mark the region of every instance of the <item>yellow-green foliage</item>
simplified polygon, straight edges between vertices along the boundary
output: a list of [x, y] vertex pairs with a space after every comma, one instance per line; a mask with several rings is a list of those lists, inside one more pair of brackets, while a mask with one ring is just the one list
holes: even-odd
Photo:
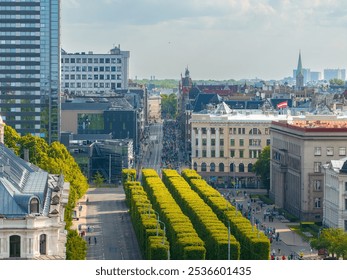
[[162, 171], [163, 181], [176, 201], [180, 205], [183, 212], [188, 216], [189, 216], [193, 224], [199, 235], [206, 245], [206, 259], [228, 259], [228, 244], [230, 244], [230, 259], [239, 259], [240, 255], [240, 244], [236, 241], [235, 237], [228, 233], [228, 229], [218, 218], [209, 206], [201, 199], [197, 193], [192, 190], [187, 182], [174, 170], [165, 169]]
[[135, 181], [136, 179], [136, 170], [134, 169], [122, 169], [122, 181], [123, 185], [126, 181]]
[[168, 259], [169, 248], [169, 244], [163, 230], [161, 229], [154, 211], [145, 191], [138, 181], [127, 181], [127, 179], [132, 180], [135, 178], [126, 175], [130, 174], [137, 175], [131, 170], [126, 170], [121, 174], [125, 175], [125, 181], [123, 182], [126, 198], [130, 211], [131, 218], [133, 225], [143, 257], [146, 259], [153, 259], [157, 260], [162, 259]]
[[170, 255], [171, 259], [205, 259], [206, 251], [204, 243], [200, 238], [193, 227], [193, 226], [189, 219], [183, 213], [155, 171], [150, 169], [142, 169], [142, 183], [155, 210], [159, 213], [160, 219], [166, 226], [167, 236], [170, 243], [175, 245], [170, 247]]
[[263, 232], [252, 226], [250, 221], [241, 215], [241, 213], [236, 210], [221, 194], [206, 183], [195, 170], [187, 169], [182, 172], [183, 177], [187, 181], [193, 190], [197, 192], [202, 199], [210, 206], [219, 218], [226, 226], [230, 225], [231, 231], [240, 244], [241, 248], [241, 252], [240, 259], [251, 260], [249, 259], [260, 260], [269, 259], [270, 253], [270, 244], [268, 239]]

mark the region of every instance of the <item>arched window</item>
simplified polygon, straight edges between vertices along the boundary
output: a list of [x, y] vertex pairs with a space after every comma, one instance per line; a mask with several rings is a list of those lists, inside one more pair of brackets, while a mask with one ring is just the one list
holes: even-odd
[[221, 163], [219, 165], [219, 170], [220, 172], [224, 172], [224, 165], [225, 164]]
[[234, 172], [235, 171], [235, 167], [234, 163], [231, 163], [230, 166], [230, 172]]
[[250, 163], [248, 165], [248, 172], [252, 172], [253, 165], [254, 164]]
[[239, 172], [244, 172], [244, 165], [245, 164], [241, 163], [239, 165]]
[[249, 132], [250, 135], [257, 135], [261, 134], [261, 131], [257, 128], [252, 128]]
[[207, 166], [205, 162], [204, 161], [201, 165], [201, 171], [207, 171]]
[[193, 167], [196, 172], [197, 170], [197, 164], [198, 163], [194, 162]]
[[42, 255], [46, 255], [46, 241], [47, 237], [46, 234], [41, 234], [40, 237], [40, 254]]
[[10, 257], [13, 258], [20, 258], [21, 252], [21, 237], [17, 235], [14, 235], [10, 236]]
[[39, 200], [36, 198], [32, 198], [30, 201], [30, 213], [39, 213]]
[[211, 163], [210, 166], [210, 171], [213, 172], [215, 171], [215, 163]]

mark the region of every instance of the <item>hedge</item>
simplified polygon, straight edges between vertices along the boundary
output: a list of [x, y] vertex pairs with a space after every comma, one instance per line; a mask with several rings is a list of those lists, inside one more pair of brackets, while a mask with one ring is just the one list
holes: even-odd
[[241, 248], [240, 258], [246, 260], [260, 260], [269, 259], [270, 255], [270, 242], [263, 232], [259, 230], [254, 226], [252, 226], [251, 222], [240, 214], [232, 204], [228, 201], [216, 190], [207, 184], [195, 170], [186, 169], [182, 171], [182, 176], [196, 193], [210, 206], [219, 218], [226, 226], [230, 226], [231, 231], [240, 244]]
[[[228, 228], [219, 220], [217, 216], [207, 204], [201, 199], [197, 193], [193, 191], [187, 182], [180, 176], [176, 170], [164, 169], [162, 172], [163, 181], [178, 204], [186, 215], [190, 217], [195, 228], [199, 235], [206, 245], [206, 258], [214, 260], [221, 259], [240, 259], [240, 244], [236, 241], [235, 237], [228, 233]], [[230, 244], [230, 256], [228, 256], [228, 248]]]
[[143, 258], [151, 260], [161, 260], [169, 258], [169, 247], [170, 245], [163, 230], [159, 226], [158, 221], [146, 193], [140, 183], [135, 181], [124, 181], [123, 184], [127, 203], [130, 209], [130, 213], [132, 222]]
[[189, 218], [184, 214], [171, 195], [159, 177], [155, 170], [149, 169], [142, 169], [142, 184], [153, 206], [153, 209], [158, 212], [160, 219], [166, 226], [167, 237], [170, 243], [175, 245], [170, 247], [170, 257], [177, 260], [186, 259], [192, 260], [197, 259], [205, 259], [206, 255], [206, 249], [203, 242], [195, 230]]

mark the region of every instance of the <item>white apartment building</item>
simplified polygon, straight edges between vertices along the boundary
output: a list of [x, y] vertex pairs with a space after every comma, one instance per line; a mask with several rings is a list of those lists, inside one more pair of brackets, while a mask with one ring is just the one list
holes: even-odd
[[192, 153], [191, 157], [192, 167], [194, 169], [212, 185], [218, 187], [229, 187], [233, 186], [245, 188], [255, 188], [260, 187], [260, 180], [252, 171], [253, 164], [257, 161], [259, 155], [264, 147], [270, 144], [270, 126], [272, 121], [286, 119], [287, 115], [281, 115], [270, 113], [264, 113], [260, 110], [232, 110], [223, 102], [212, 113], [193, 113], [190, 120], [191, 128], [191, 139]]
[[323, 165], [324, 179], [325, 177], [324, 188], [323, 213], [323, 225], [329, 227], [336, 228], [340, 228], [347, 232], [347, 156], [338, 160], [331, 160], [327, 165]]
[[339, 159], [346, 155], [347, 145], [347, 120], [346, 116], [327, 115], [307, 115], [305, 116], [297, 116], [290, 118], [283, 122], [273, 122], [271, 126], [271, 140], [270, 187], [270, 196], [274, 199], [276, 206], [283, 208], [303, 221], [321, 222], [323, 219], [323, 195], [324, 175], [321, 166], [335, 159]]
[[62, 91], [71, 95], [83, 96], [89, 94], [99, 93], [100, 94], [114, 92], [118, 90], [123, 90], [128, 88], [129, 70], [129, 63], [130, 51], [121, 51], [120, 46], [112, 48], [108, 54], [95, 54], [91, 51], [87, 53], [83, 52], [79, 53], [68, 53], [62, 50], [61, 57], [61, 87]]
[[149, 105], [148, 112], [148, 119], [150, 123], [162, 122], [161, 121], [161, 96], [159, 95], [153, 95], [153, 94], [149, 96], [148, 101], [148, 107]]

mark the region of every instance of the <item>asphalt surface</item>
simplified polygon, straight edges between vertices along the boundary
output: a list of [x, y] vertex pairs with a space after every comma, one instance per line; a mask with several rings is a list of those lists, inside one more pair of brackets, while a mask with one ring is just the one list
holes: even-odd
[[87, 194], [80, 202], [80, 206], [79, 220], [74, 222], [74, 226], [80, 230], [80, 232], [85, 232], [84, 237], [88, 244], [87, 257], [88, 260], [142, 260], [141, 255], [133, 227], [131, 223], [130, 216], [128, 212], [128, 208], [125, 202], [125, 195], [122, 187], [116, 188], [90, 188]]

